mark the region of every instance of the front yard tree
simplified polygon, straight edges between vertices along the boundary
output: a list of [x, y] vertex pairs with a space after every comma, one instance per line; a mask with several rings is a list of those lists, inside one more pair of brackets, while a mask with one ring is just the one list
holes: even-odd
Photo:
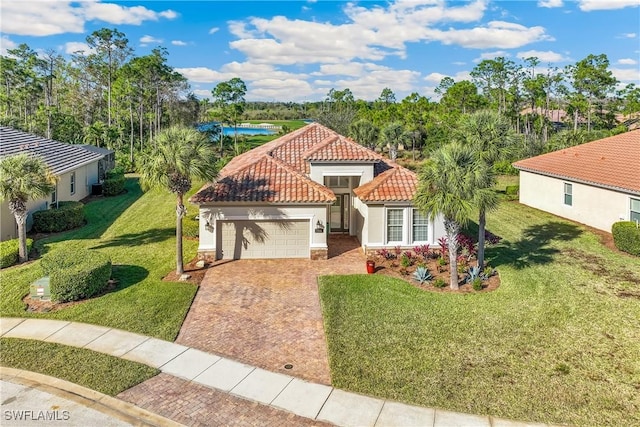
[[457, 263], [458, 242], [457, 238], [461, 228], [468, 222], [473, 206], [472, 202], [475, 188], [479, 179], [486, 171], [475, 159], [473, 153], [465, 147], [458, 143], [452, 143], [442, 147], [434, 152], [420, 175], [418, 188], [414, 200], [416, 207], [422, 212], [431, 218], [442, 214], [448, 242], [450, 281], [450, 287], [455, 290], [459, 289]]
[[3, 158], [0, 162], [0, 201], [8, 201], [9, 210], [14, 214], [18, 228], [19, 250], [19, 262], [22, 263], [28, 260], [25, 223], [28, 214], [27, 201], [48, 196], [55, 188], [55, 179], [42, 159], [24, 154], [18, 154]]
[[515, 138], [508, 119], [501, 114], [488, 110], [482, 110], [470, 115], [462, 116], [458, 130], [460, 134], [460, 138], [472, 152], [477, 162], [480, 162], [487, 172], [479, 177], [474, 193], [474, 200], [479, 212], [478, 224], [479, 228], [478, 241], [478, 266], [483, 269], [484, 265], [486, 213], [498, 207], [499, 199], [497, 195], [492, 189], [496, 182], [495, 174], [493, 170], [494, 164], [502, 158], [506, 158], [512, 152], [515, 145]]
[[172, 127], [161, 132], [156, 136], [155, 143], [148, 154], [143, 157], [141, 171], [141, 185], [144, 190], [156, 187], [165, 188], [176, 195], [176, 274], [184, 274], [182, 235], [182, 219], [186, 213], [184, 202], [184, 196], [191, 188], [193, 180], [204, 181], [210, 181], [216, 176], [215, 165], [216, 157], [205, 135], [193, 129], [184, 127]]

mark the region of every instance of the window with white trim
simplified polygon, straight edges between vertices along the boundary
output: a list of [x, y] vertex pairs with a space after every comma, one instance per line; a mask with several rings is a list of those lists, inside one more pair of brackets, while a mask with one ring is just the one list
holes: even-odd
[[630, 221], [636, 222], [640, 223], [640, 199], [635, 199], [631, 198], [630, 201]]
[[349, 186], [349, 177], [347, 176], [329, 176], [324, 178], [326, 183], [325, 185], [331, 188], [348, 188]]
[[420, 212], [416, 209], [412, 209], [412, 242], [427, 242], [429, 239], [429, 235], [428, 231], [429, 227], [429, 222], [428, 217]]
[[403, 242], [403, 233], [404, 213], [404, 209], [395, 209], [387, 209], [387, 243], [398, 243]]
[[564, 204], [568, 206], [572, 206], [572, 184], [568, 183], [564, 183]]
[[57, 201], [57, 187], [54, 187], [52, 192], [51, 195], [51, 204], [55, 204]]
[[71, 195], [75, 194], [76, 184], [76, 176], [75, 172], [72, 172], [70, 176], [70, 193]]

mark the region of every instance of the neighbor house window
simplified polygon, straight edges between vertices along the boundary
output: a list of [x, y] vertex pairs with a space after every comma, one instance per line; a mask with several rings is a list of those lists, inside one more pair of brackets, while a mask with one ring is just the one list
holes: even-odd
[[566, 183], [564, 183], [564, 204], [570, 206], [572, 206], [572, 184]]
[[630, 221], [632, 221], [640, 223], [640, 199], [635, 199], [631, 198], [630, 201]]
[[55, 186], [51, 194], [51, 203], [54, 204], [57, 202], [57, 189]]
[[387, 209], [387, 242], [403, 242], [403, 209]]
[[412, 212], [413, 221], [412, 222], [412, 234], [414, 242], [424, 242], [428, 241], [428, 230], [429, 222], [427, 217], [421, 213], [416, 209], [413, 209]]
[[75, 194], [76, 182], [76, 176], [75, 172], [72, 172], [70, 178], [70, 193], [71, 195]]

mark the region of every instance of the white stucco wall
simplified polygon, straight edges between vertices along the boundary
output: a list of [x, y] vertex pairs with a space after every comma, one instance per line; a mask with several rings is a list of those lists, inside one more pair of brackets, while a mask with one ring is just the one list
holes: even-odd
[[[287, 205], [239, 205], [211, 206], [201, 205], [199, 211], [199, 252], [215, 253], [216, 247], [216, 232], [218, 220], [271, 220], [306, 219], [310, 221], [310, 249], [327, 249], [326, 231], [327, 223], [327, 205], [303, 205], [299, 206]], [[319, 233], [315, 232], [316, 225], [319, 220], [324, 227], [325, 232]]]
[[[75, 180], [76, 180], [75, 193], [71, 194], [71, 172], [65, 173], [58, 177], [57, 186], [57, 201], [79, 201], [91, 194], [91, 185], [98, 182], [98, 160], [96, 162], [83, 166], [75, 170], [76, 175]], [[15, 220], [8, 207], [8, 202], [5, 201], [0, 204], [0, 241], [8, 240], [17, 238], [17, 228]], [[46, 196], [48, 197], [29, 201], [27, 207], [29, 213], [29, 217], [27, 221], [27, 231], [29, 231], [32, 222], [30, 216], [34, 211], [46, 209], [51, 201], [51, 195]]]
[[[622, 220], [629, 220], [630, 212], [630, 198], [640, 198], [640, 196], [634, 196], [624, 193], [551, 177], [545, 176], [524, 171], [520, 171], [520, 192], [519, 199], [521, 203], [547, 212], [585, 224], [604, 231], [611, 232], [612, 223]], [[568, 206], [564, 204], [564, 183], [572, 183], [572, 205]]]
[[[387, 204], [379, 204], [377, 205], [367, 205], [366, 235], [366, 239], [361, 240], [362, 246], [370, 249], [396, 246], [396, 243], [388, 243], [386, 235], [386, 210], [389, 208], [404, 209], [403, 241], [399, 245], [403, 247], [411, 248], [420, 243], [412, 241], [411, 231], [412, 225], [412, 207], [409, 205]], [[443, 222], [440, 215], [433, 220], [430, 221], [428, 235], [430, 239], [426, 242], [422, 242], [433, 246], [437, 244], [437, 240], [445, 234]]]
[[359, 184], [355, 184], [358, 186], [373, 180], [374, 176], [374, 167], [372, 163], [310, 163], [310, 178], [314, 181], [324, 185], [324, 176], [347, 176], [360, 177]]

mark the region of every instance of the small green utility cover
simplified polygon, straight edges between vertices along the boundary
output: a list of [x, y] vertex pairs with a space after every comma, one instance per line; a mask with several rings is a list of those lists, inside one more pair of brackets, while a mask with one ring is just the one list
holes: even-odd
[[30, 296], [32, 299], [49, 300], [51, 299], [50, 292], [50, 279], [48, 275], [44, 277], [39, 279], [30, 285]]

